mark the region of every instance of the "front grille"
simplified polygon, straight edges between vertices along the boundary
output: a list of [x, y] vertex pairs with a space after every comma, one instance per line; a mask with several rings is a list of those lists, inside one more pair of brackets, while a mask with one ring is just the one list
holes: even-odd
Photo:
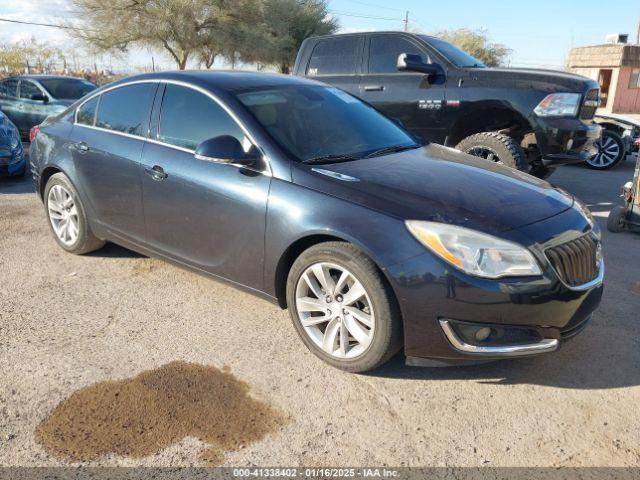
[[584, 236], [561, 245], [549, 248], [544, 252], [562, 281], [566, 284], [572, 287], [579, 286], [593, 280], [598, 276], [599, 268], [598, 241], [590, 235], [584, 235]]
[[[595, 115], [597, 107], [598, 109], [599, 97], [599, 89], [593, 89], [589, 90], [585, 96], [579, 115], [581, 119], [592, 119]], [[595, 105], [585, 105], [586, 102], [595, 102]]]

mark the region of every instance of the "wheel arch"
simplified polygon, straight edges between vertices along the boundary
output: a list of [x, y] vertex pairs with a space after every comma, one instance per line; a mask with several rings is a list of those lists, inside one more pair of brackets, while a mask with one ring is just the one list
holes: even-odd
[[40, 176], [40, 179], [38, 187], [38, 193], [42, 201], [44, 198], [44, 191], [49, 178], [57, 173], [62, 173], [66, 175], [64, 171], [57, 166], [50, 165], [44, 168]]
[[[352, 244], [359, 249], [373, 262], [381, 276], [389, 286], [395, 297], [396, 295], [391, 283], [387, 277], [385, 271], [381, 268], [379, 263], [369, 250], [357, 241], [345, 235], [331, 231], [327, 233], [315, 233], [309, 234], [297, 239], [282, 253], [277, 264], [274, 281], [275, 292], [278, 305], [283, 309], [287, 308], [286, 293], [286, 287], [289, 273], [292, 266], [295, 261], [304, 251], [313, 246], [321, 243], [332, 242], [343, 242]], [[393, 298], [396, 303], [398, 298]]]
[[502, 131], [507, 130], [515, 133], [516, 138], [520, 138], [533, 130], [528, 120], [518, 112], [510, 108], [493, 106], [491, 107], [479, 107], [461, 116], [453, 126], [450, 134], [447, 138], [446, 145], [454, 147], [462, 140], [467, 137], [474, 134], [490, 131]]

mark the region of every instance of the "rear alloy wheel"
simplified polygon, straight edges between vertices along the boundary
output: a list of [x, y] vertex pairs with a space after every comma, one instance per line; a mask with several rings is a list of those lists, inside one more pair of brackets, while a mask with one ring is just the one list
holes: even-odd
[[456, 145], [457, 149], [469, 154], [480, 157], [492, 162], [500, 164], [523, 171], [528, 171], [528, 166], [524, 152], [516, 140], [506, 135], [496, 132], [483, 132], [468, 136]]
[[51, 229], [58, 244], [66, 251], [76, 254], [84, 254], [99, 249], [105, 242], [95, 237], [91, 231], [80, 199], [74, 187], [63, 173], [56, 173], [49, 178], [45, 187], [44, 196], [45, 209]]
[[300, 255], [291, 268], [287, 284], [287, 301], [294, 326], [302, 340], [312, 352], [333, 366], [351, 372], [363, 372], [375, 368], [388, 360], [401, 346], [400, 316], [392, 292], [371, 260], [354, 246], [343, 242], [328, 242], [311, 247]]
[[585, 162], [590, 168], [598, 170], [604, 170], [612, 168], [620, 162], [624, 157], [625, 153], [624, 144], [621, 138], [617, 133], [610, 130], [603, 130], [601, 139], [594, 143], [598, 150], [598, 153]]

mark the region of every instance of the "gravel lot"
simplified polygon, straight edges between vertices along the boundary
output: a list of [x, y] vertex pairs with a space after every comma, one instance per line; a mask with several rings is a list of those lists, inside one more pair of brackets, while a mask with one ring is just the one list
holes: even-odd
[[[63, 253], [49, 233], [42, 206], [28, 180], [0, 180], [0, 465], [66, 465], [70, 464], [179, 466], [207, 464], [281, 466], [636, 466], [640, 465], [640, 235], [603, 233], [607, 273], [605, 297], [590, 327], [553, 355], [471, 367], [438, 369], [405, 367], [401, 356], [369, 375], [346, 374], [328, 367], [306, 351], [292, 327], [287, 313], [265, 302], [211, 280], [112, 245], [92, 255], [80, 257]], [[77, 450], [75, 460], [65, 460], [65, 447], [46, 441], [60, 417], [82, 411], [88, 420], [107, 405], [112, 405], [128, 443], [117, 447], [99, 442], [87, 457]], [[603, 228], [611, 205], [618, 202], [619, 187], [633, 176], [632, 158], [611, 172], [594, 172], [579, 166], [563, 167], [550, 180], [583, 199], [593, 210]], [[206, 381], [230, 383], [229, 399], [211, 398], [188, 427], [200, 422], [205, 430], [167, 428], [156, 408], [167, 400], [159, 396], [134, 402], [141, 384], [158, 383], [160, 393], [195, 388]], [[261, 422], [237, 431], [233, 441], [222, 442], [206, 425], [210, 417], [219, 422], [250, 411], [267, 412]], [[191, 417], [201, 395], [171, 397], [182, 417]], [[156, 429], [154, 436], [139, 434], [152, 444], [138, 444], [131, 428]], [[114, 435], [117, 425], [102, 425], [104, 435]], [[132, 418], [147, 418], [141, 425], [131, 426]], [[211, 443], [222, 448], [207, 456]], [[96, 410], [82, 407], [89, 402], [95, 402]]]

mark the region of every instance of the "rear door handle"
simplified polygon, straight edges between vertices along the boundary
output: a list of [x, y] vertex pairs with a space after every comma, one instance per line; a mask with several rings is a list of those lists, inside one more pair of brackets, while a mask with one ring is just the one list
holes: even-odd
[[22, 110], [24, 109], [24, 104], [18, 104], [17, 107], [17, 109]]
[[157, 165], [155, 165], [151, 168], [145, 168], [145, 173], [152, 177], [152, 179], [156, 180], [157, 181], [161, 181], [167, 178], [168, 174], [164, 172], [163, 168]]
[[383, 86], [385, 85], [368, 85], [364, 86], [364, 88], [365, 91], [383, 91], [385, 87]]

